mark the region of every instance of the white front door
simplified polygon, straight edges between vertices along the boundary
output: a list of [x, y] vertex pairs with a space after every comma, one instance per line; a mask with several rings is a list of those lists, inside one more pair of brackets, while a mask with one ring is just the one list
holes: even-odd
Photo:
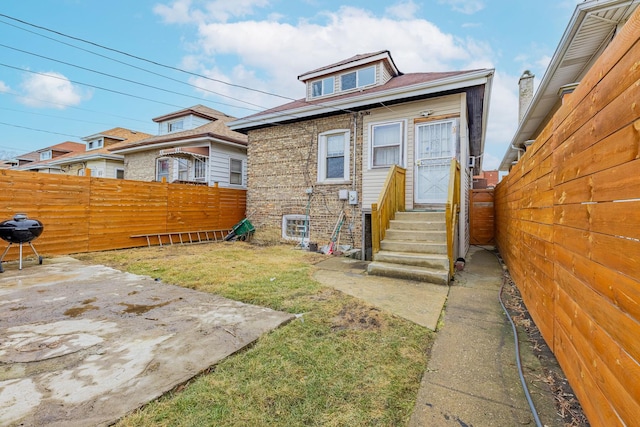
[[456, 154], [456, 132], [455, 121], [441, 121], [416, 125], [415, 158], [415, 181], [414, 204], [445, 204], [447, 199], [449, 182], [449, 173], [451, 160]]

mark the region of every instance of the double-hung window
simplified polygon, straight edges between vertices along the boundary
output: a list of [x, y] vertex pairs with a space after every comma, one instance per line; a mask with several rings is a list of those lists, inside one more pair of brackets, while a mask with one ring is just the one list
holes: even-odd
[[236, 159], [230, 159], [230, 176], [229, 180], [230, 184], [235, 185], [243, 185], [242, 166], [242, 160]]
[[188, 160], [183, 158], [179, 158], [178, 160], [177, 158], [178, 174], [178, 180], [185, 181], [189, 180], [189, 162]]
[[194, 179], [198, 181], [201, 181], [206, 179], [206, 160], [204, 159], [195, 158], [194, 161], [195, 162], [194, 169]]
[[184, 121], [183, 119], [171, 122], [168, 123], [168, 131], [169, 133], [181, 131], [184, 129]]
[[403, 122], [391, 122], [393, 123], [372, 124], [370, 128], [371, 142], [371, 149], [370, 153], [371, 159], [371, 167], [387, 167], [395, 164], [402, 166], [404, 162], [403, 144], [404, 138], [404, 129]]
[[169, 159], [164, 158], [166, 159], [159, 159], [157, 160], [156, 171], [156, 180], [161, 182], [164, 177], [168, 182], [169, 180]]
[[334, 77], [328, 77], [323, 79], [316, 81], [312, 83], [312, 97], [316, 97], [321, 96], [332, 94], [334, 91]]
[[318, 172], [318, 182], [343, 182], [349, 180], [349, 152], [350, 132], [347, 130], [333, 130], [335, 131], [326, 132], [319, 135]]
[[344, 74], [340, 76], [341, 86], [341, 91], [358, 88], [374, 84], [375, 82], [375, 66], [368, 67]]

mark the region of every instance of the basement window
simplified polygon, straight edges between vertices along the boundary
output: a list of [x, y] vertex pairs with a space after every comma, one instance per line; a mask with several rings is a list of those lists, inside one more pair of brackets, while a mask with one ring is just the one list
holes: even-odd
[[290, 240], [298, 240], [309, 241], [309, 220], [307, 216], [303, 215], [284, 215], [282, 218], [282, 238]]

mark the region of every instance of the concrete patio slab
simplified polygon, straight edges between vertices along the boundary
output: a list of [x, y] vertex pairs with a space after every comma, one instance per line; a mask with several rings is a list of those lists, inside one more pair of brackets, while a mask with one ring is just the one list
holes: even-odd
[[45, 260], [45, 265], [26, 266], [22, 271], [10, 264], [0, 276], [0, 425], [51, 426], [108, 425], [135, 409], [156, 398], [254, 341], [261, 335], [292, 319], [292, 315], [234, 301], [217, 296], [155, 281], [151, 278], [125, 273], [103, 266], [85, 264], [71, 258]]
[[450, 287], [423, 282], [390, 278], [366, 274], [367, 262], [344, 257], [332, 257], [317, 264], [318, 269], [314, 274], [314, 279], [326, 286], [332, 287], [352, 296], [359, 298], [373, 305], [432, 330], [436, 330], [440, 316], [447, 299]]

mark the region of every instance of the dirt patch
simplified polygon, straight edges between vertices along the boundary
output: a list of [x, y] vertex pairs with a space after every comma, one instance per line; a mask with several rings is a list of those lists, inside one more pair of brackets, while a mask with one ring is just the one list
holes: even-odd
[[548, 387], [555, 397], [557, 413], [562, 419], [565, 427], [586, 427], [590, 425], [584, 413], [582, 408], [555, 357], [546, 343], [523, 302], [520, 292], [507, 271], [505, 271], [505, 285], [503, 289], [503, 300], [516, 326], [525, 333], [534, 355], [538, 358], [543, 369], [544, 374], [531, 379], [532, 382], [536, 383], [541, 387]]
[[386, 324], [384, 317], [379, 309], [373, 307], [361, 305], [357, 303], [351, 303], [344, 306], [336, 316], [332, 320], [332, 331], [349, 330], [375, 330], [382, 329]]
[[120, 303], [119, 305], [127, 307], [124, 311], [125, 313], [134, 314], [139, 314], [137, 315], [143, 314], [153, 309], [162, 307], [168, 305], [173, 301], [167, 301], [162, 303], [151, 305], [144, 305], [134, 304]]

